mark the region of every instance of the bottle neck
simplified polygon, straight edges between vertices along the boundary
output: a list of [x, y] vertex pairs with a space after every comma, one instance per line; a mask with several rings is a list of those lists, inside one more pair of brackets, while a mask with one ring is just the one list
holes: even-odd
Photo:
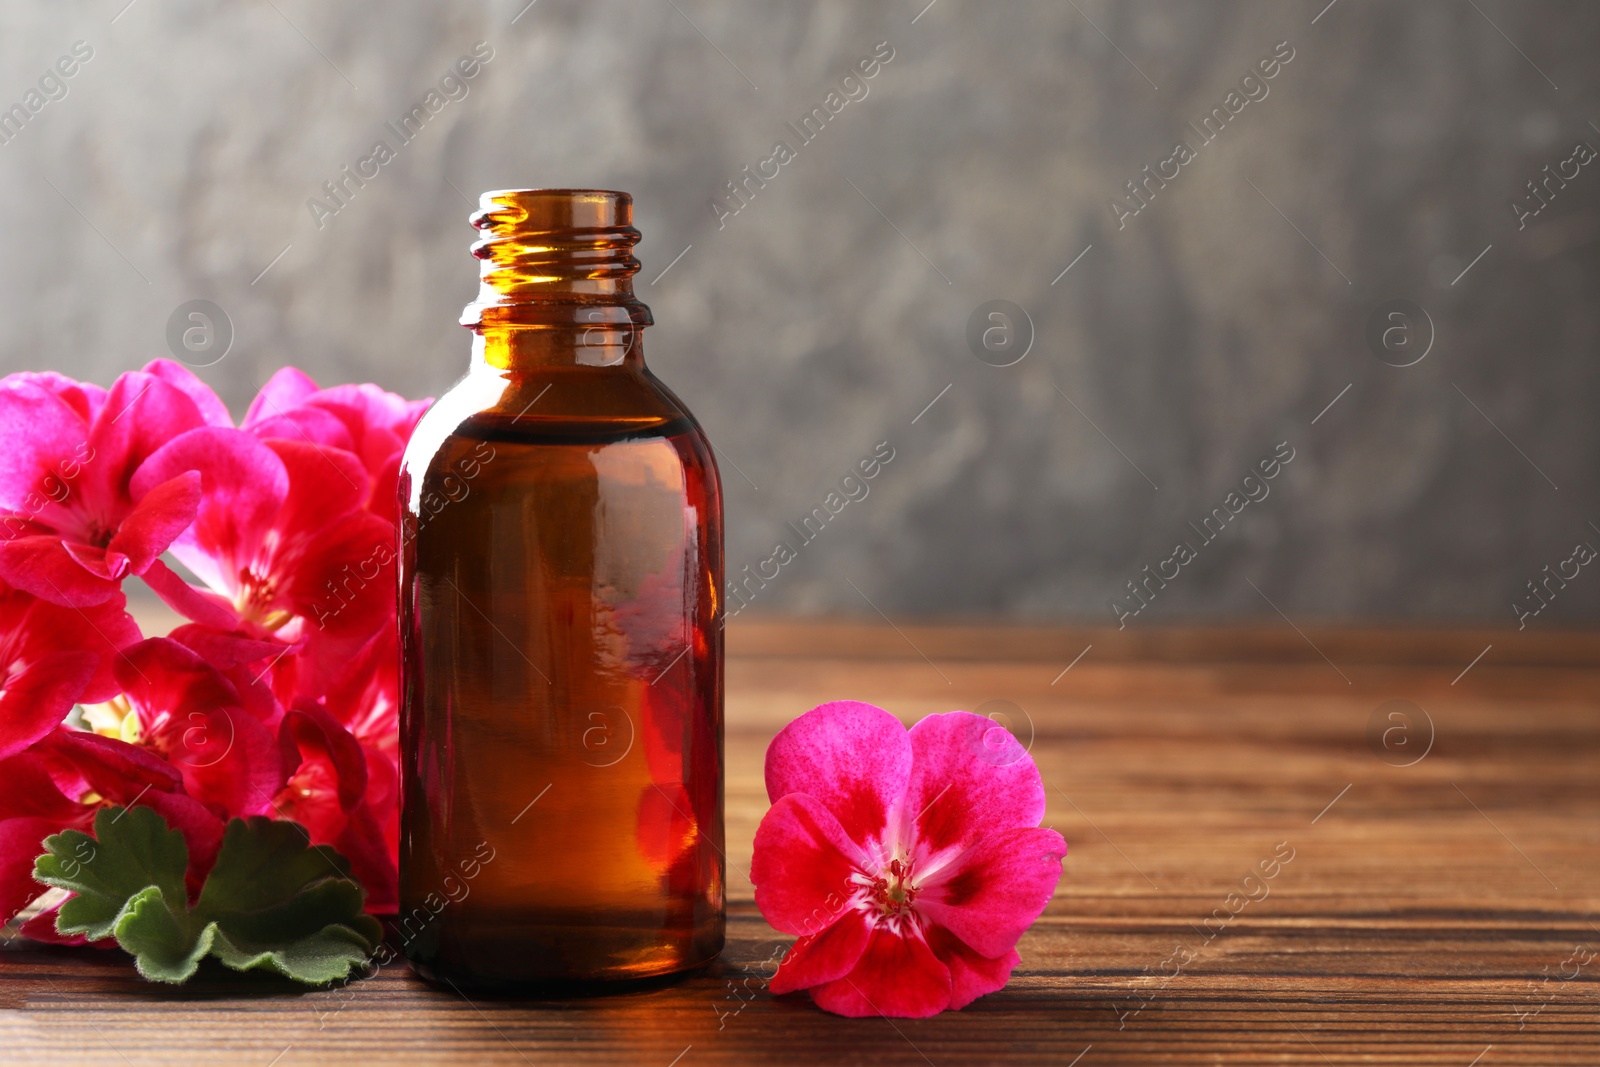
[[555, 367], [607, 367], [639, 370], [643, 368], [641, 327], [630, 324], [626, 326], [579, 324], [533, 327], [517, 323], [474, 327], [471, 359], [473, 367], [512, 372]]
[[471, 249], [482, 265], [478, 298], [464, 310], [461, 322], [474, 330], [473, 364], [503, 371], [564, 366], [643, 368], [640, 332], [653, 321], [648, 307], [634, 296], [632, 278], [641, 266], [630, 250], [641, 237], [632, 224], [632, 202], [629, 194], [600, 190], [504, 190], [485, 193], [470, 221], [483, 234]]

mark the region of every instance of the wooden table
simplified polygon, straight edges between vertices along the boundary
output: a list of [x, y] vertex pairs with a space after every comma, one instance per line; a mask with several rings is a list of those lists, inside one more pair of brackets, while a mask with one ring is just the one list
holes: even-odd
[[[0, 1060], [24, 1062], [309, 1064], [334, 1062], [615, 1063], [686, 1067], [715, 1063], [849, 1064], [1378, 1063], [1481, 1064], [1600, 1063], [1600, 635], [1290, 628], [1093, 631], [742, 623], [730, 629], [728, 733], [729, 949], [713, 971], [665, 988], [599, 999], [535, 1002], [462, 996], [428, 987], [398, 965], [342, 991], [302, 992], [268, 979], [214, 972], [179, 990], [141, 984], [120, 954], [10, 944], [0, 955]], [[765, 743], [784, 722], [818, 702], [846, 696], [877, 702], [908, 720], [957, 707], [1007, 711], [1040, 765], [1051, 800], [1047, 821], [1070, 840], [1065, 877], [1048, 912], [1019, 945], [1023, 961], [1007, 990], [927, 1021], [843, 1020], [822, 1014], [801, 995], [774, 999], [763, 990], [764, 963], [783, 942], [756, 913], [745, 871], [765, 801], [760, 774]], [[1266, 880], [1260, 865], [1293, 852]]]

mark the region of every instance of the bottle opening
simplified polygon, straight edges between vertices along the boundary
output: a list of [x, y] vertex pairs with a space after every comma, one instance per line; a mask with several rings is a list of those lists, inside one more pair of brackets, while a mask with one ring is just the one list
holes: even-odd
[[633, 202], [628, 192], [592, 189], [533, 189], [485, 191], [469, 221], [483, 235], [472, 245], [472, 254], [481, 261], [481, 284], [477, 299], [465, 309], [461, 321], [466, 326], [519, 325], [532, 327], [583, 324], [650, 325], [650, 310], [633, 295], [632, 278], [641, 267], [631, 251], [642, 235], [632, 226]]

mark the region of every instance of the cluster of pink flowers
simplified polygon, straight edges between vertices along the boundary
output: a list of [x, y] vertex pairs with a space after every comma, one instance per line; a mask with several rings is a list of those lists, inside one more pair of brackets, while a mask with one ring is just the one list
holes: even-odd
[[[428, 401], [409, 402], [369, 384], [321, 389], [301, 371], [286, 368], [267, 382], [237, 427], [220, 399], [184, 366], [160, 359], [103, 389], [52, 373], [22, 373], [0, 379], [0, 922], [16, 916], [44, 891], [31, 875], [44, 838], [68, 828], [88, 829], [97, 809], [109, 805], [150, 807], [185, 835], [193, 891], [215, 860], [228, 819], [254, 815], [295, 820], [312, 839], [346, 855], [374, 913], [396, 908], [398, 802], [395, 494], [401, 452]], [[188, 621], [163, 637], [146, 637], [126, 610], [125, 581], [137, 577]], [[23, 924], [25, 935], [61, 940], [49, 909]], [[168, 553], [201, 581], [192, 585], [162, 559]]]

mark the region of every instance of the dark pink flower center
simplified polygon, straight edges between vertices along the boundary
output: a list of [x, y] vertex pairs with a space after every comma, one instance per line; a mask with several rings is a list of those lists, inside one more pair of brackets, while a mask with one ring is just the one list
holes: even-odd
[[883, 918], [897, 918], [912, 911], [912, 905], [919, 891], [913, 882], [911, 862], [893, 859], [879, 875], [871, 881], [868, 891], [869, 898]]
[[279, 586], [277, 578], [269, 573], [264, 573], [252, 566], [240, 571], [238, 592], [235, 601], [237, 609], [244, 618], [270, 631], [277, 631], [294, 617], [291, 612], [279, 609]]
[[103, 551], [108, 548], [117, 531], [117, 523], [84, 512], [58, 509], [52, 513], [40, 508], [28, 517], [48, 528], [68, 542]]

